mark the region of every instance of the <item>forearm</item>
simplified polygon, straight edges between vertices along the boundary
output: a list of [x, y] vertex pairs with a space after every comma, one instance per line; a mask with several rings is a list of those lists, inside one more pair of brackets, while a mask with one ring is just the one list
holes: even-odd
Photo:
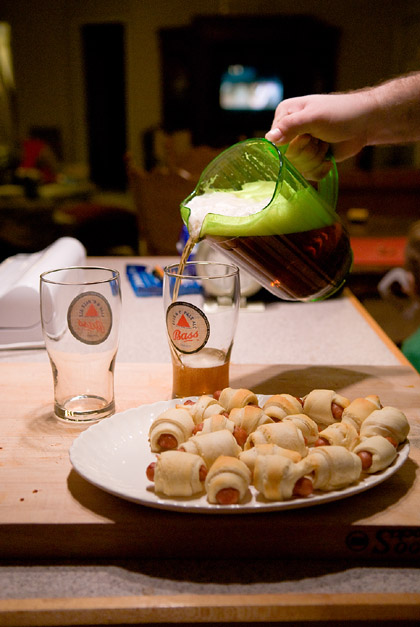
[[286, 155], [305, 176], [318, 180], [325, 175], [325, 168], [330, 164], [325, 161], [326, 148], [331, 149], [337, 163], [356, 155], [366, 145], [397, 144], [420, 141], [420, 72], [415, 72], [372, 87], [342, 93], [318, 94], [288, 99], [281, 102], [276, 110], [271, 130], [266, 135], [267, 139], [279, 144], [289, 144]]
[[370, 103], [367, 128], [367, 145], [391, 144], [408, 142], [420, 140], [420, 71], [399, 78], [387, 81], [366, 91], [365, 95]]

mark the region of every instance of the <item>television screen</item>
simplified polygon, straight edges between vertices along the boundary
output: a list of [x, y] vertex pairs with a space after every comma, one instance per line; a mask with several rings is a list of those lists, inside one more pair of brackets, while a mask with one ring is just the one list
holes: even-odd
[[283, 82], [279, 77], [273, 76], [262, 76], [255, 67], [236, 65], [230, 65], [221, 77], [219, 95], [219, 103], [222, 110], [231, 111], [274, 111], [276, 107], [283, 98]]

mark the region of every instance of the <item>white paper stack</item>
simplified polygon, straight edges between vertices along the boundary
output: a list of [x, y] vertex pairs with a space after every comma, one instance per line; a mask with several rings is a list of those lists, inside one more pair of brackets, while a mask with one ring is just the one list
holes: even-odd
[[83, 245], [76, 239], [64, 236], [42, 251], [31, 254], [19, 254], [7, 259], [0, 264], [0, 349], [43, 345], [40, 315], [40, 305], [39, 292], [40, 274], [46, 271], [64, 267], [84, 265], [86, 258], [86, 251]]

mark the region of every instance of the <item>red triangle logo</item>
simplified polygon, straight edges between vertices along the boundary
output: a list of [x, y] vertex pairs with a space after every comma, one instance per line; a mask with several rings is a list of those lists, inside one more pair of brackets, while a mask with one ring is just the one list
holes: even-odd
[[98, 317], [98, 312], [94, 305], [95, 304], [90, 304], [85, 314], [85, 317]]
[[190, 327], [190, 326], [186, 318], [185, 317], [183, 313], [179, 320], [177, 324], [177, 326], [184, 327]]

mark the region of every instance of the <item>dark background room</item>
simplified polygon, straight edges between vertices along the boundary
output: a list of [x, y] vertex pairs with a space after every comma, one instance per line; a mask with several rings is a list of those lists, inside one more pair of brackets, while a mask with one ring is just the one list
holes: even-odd
[[[38, 251], [65, 234], [81, 239], [89, 255], [177, 254], [175, 246], [181, 226], [178, 203], [192, 191], [205, 165], [222, 149], [245, 137], [263, 136], [270, 127], [276, 100], [312, 92], [340, 91], [362, 87], [420, 68], [420, 0], [400, 0], [397, 11], [393, 0], [225, 0], [119, 0], [2, 0], [0, 11], [1, 78], [0, 91], [0, 261], [13, 254]], [[366, 148], [355, 158], [339, 165], [340, 187], [338, 209], [353, 236], [404, 236], [410, 223], [420, 217], [418, 198], [420, 183], [420, 145]], [[350, 278], [350, 286], [398, 342], [398, 332], [386, 313], [384, 322], [376, 289], [379, 274], [357, 273]], [[24, 145], [38, 146], [40, 140], [51, 156], [49, 177], [23, 160]], [[265, 102], [250, 102], [250, 85], [269, 85]]]

